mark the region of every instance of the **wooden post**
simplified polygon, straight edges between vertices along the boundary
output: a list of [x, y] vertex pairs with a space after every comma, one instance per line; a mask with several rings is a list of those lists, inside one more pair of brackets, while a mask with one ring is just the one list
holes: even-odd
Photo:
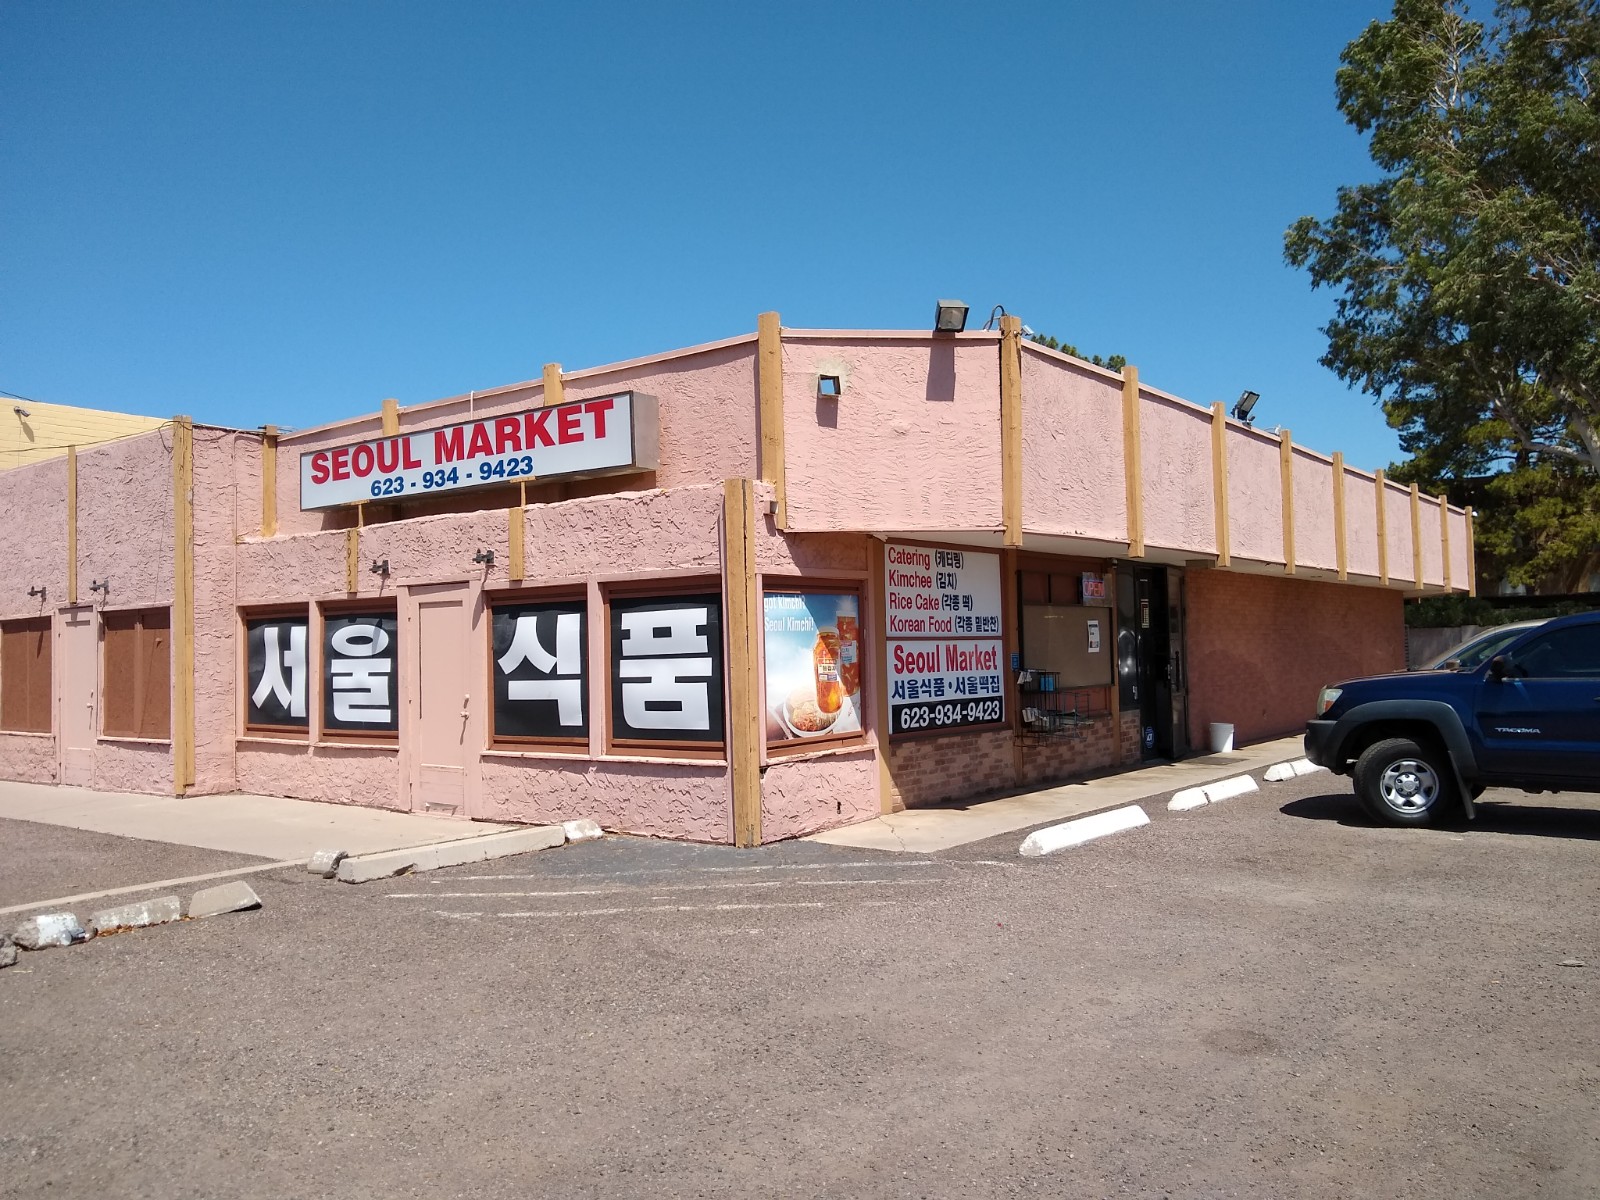
[[[885, 670], [887, 661], [885, 647], [869, 639], [869, 650], [876, 655], [875, 670], [865, 678], [878, 680], [873, 690], [874, 736], [877, 748], [880, 811], [885, 814], [900, 811], [905, 805], [896, 803], [890, 759], [891, 715]], [[887, 632], [885, 544], [872, 538], [869, 542], [869, 566], [875, 629]]]
[[543, 384], [542, 406], [546, 407], [559, 404], [564, 401], [564, 386], [560, 363], [549, 363], [544, 365], [542, 374]]
[[1293, 447], [1290, 430], [1285, 428], [1280, 431], [1280, 466], [1282, 513], [1282, 536], [1286, 575], [1296, 574], [1294, 509]]
[[77, 509], [78, 497], [78, 470], [76, 446], [68, 446], [67, 454], [67, 602], [75, 605], [78, 601]]
[[1127, 528], [1130, 558], [1141, 559], [1145, 556], [1144, 529], [1142, 511], [1142, 451], [1139, 400], [1140, 392], [1137, 366], [1129, 365], [1123, 368], [1123, 422]]
[[382, 434], [386, 437], [392, 437], [400, 432], [399, 407], [397, 399], [387, 398], [382, 401]]
[[359, 528], [353, 527], [346, 530], [346, 591], [353, 596], [358, 591], [359, 551]]
[[1378, 554], [1379, 577], [1381, 586], [1389, 586], [1390, 582], [1388, 560], [1386, 506], [1386, 482], [1385, 473], [1381, 468], [1374, 472], [1376, 504], [1376, 526]]
[[1342, 452], [1336, 451], [1332, 454], [1333, 478], [1333, 492], [1337, 577], [1341, 582], [1348, 579], [1347, 535], [1344, 461]]
[[1473, 511], [1468, 504], [1464, 509], [1466, 544], [1467, 572], [1467, 588], [1469, 596], [1476, 596], [1475, 544]]
[[1226, 448], [1226, 408], [1223, 402], [1215, 402], [1212, 406], [1211, 440], [1212, 448], [1214, 529], [1217, 551], [1216, 566], [1224, 568], [1231, 566], [1231, 539], [1229, 525], [1228, 467]]
[[263, 428], [261, 496], [261, 537], [267, 538], [276, 536], [278, 527], [276, 499], [278, 430], [276, 426], [268, 425]]
[[1025, 776], [1026, 758], [1021, 737], [1021, 698], [1015, 671], [1010, 669], [1011, 653], [1020, 651], [1020, 635], [1015, 616], [1020, 610], [1018, 599], [1019, 577], [1018, 550], [1008, 546], [1001, 551], [1002, 679], [1006, 718], [1011, 729], [1013, 786], [1022, 786]]
[[1021, 361], [1021, 319], [1004, 314], [1000, 321], [1000, 405], [1002, 445], [1002, 509], [1005, 547], [1021, 547], [1023, 540], [1023, 459]]
[[762, 840], [761, 787], [760, 759], [765, 733], [757, 670], [762, 625], [757, 592], [755, 531], [756, 523], [754, 480], [739, 478], [724, 481], [724, 569], [727, 600], [729, 710], [727, 725], [727, 750], [731, 776], [734, 843], [740, 847], [758, 847]]
[[785, 444], [782, 345], [780, 315], [776, 312], [765, 312], [758, 316], [757, 377], [759, 409], [759, 477], [773, 486], [777, 505], [775, 524], [779, 530], [787, 529]]
[[508, 510], [508, 575], [511, 580], [520, 581], [525, 578], [525, 507], [517, 506]]
[[1449, 592], [1452, 587], [1452, 573], [1450, 557], [1450, 540], [1449, 529], [1450, 511], [1447, 497], [1442, 495], [1439, 498], [1441, 518], [1441, 541], [1443, 585], [1445, 591]]
[[1413, 573], [1415, 587], [1419, 591], [1424, 589], [1423, 568], [1423, 555], [1421, 537], [1420, 494], [1418, 485], [1413, 482], [1410, 486], [1410, 504], [1412, 533]]
[[191, 418], [180, 416], [173, 421], [174, 568], [172, 631], [173, 659], [172, 668], [174, 716], [172, 734], [174, 793], [182, 796], [195, 781], [194, 603], [193, 490], [194, 486], [193, 433]]

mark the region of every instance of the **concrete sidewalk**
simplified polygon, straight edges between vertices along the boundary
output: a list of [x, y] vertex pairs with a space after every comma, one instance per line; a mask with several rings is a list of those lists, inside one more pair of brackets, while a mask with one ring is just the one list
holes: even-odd
[[107, 792], [60, 786], [0, 781], [0, 819], [16, 819], [157, 842], [249, 855], [272, 860], [307, 859], [319, 849], [338, 849], [357, 854], [484, 836], [524, 827], [474, 822], [369, 807], [240, 794], [176, 797]]
[[1303, 756], [1303, 739], [1298, 735], [1225, 753], [1217, 753], [980, 802], [911, 809], [810, 836], [807, 840], [839, 846], [912, 853], [932, 853], [1043, 824], [1134, 803], [1172, 791], [1254, 771]]

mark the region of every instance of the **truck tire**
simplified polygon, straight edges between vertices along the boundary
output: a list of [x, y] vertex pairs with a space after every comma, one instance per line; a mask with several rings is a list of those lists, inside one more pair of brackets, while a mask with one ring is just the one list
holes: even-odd
[[1374, 743], [1359, 758], [1353, 772], [1354, 791], [1364, 809], [1377, 820], [1391, 824], [1415, 826], [1427, 825], [1455, 807], [1459, 800], [1453, 771], [1442, 751], [1427, 747], [1409, 738], [1389, 738]]

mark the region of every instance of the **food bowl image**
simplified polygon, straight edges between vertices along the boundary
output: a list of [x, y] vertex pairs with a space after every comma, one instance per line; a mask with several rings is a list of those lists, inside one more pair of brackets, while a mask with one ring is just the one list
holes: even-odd
[[838, 721], [844, 710], [829, 713], [822, 711], [818, 704], [814, 689], [798, 688], [789, 693], [782, 703], [779, 714], [781, 722], [791, 736], [799, 738], [812, 737], [830, 731]]

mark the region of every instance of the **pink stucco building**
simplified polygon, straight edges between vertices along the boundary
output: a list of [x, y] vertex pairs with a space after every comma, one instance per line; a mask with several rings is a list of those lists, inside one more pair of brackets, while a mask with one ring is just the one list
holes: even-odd
[[1300, 729], [1319, 686], [1339, 676], [1403, 666], [1402, 598], [1466, 587], [1472, 576], [1469, 514], [1224, 415], [1025, 341], [1009, 317], [998, 334], [795, 330], [766, 315], [755, 333], [675, 352], [403, 408], [287, 433], [172, 426], [0, 474], [0, 549], [9, 565], [0, 599], [0, 778], [155, 792], [254, 792], [520, 822], [593, 817], [612, 830], [744, 845], [779, 840], [906, 806], [991, 794], [1206, 747], [1216, 722], [1246, 741]]

